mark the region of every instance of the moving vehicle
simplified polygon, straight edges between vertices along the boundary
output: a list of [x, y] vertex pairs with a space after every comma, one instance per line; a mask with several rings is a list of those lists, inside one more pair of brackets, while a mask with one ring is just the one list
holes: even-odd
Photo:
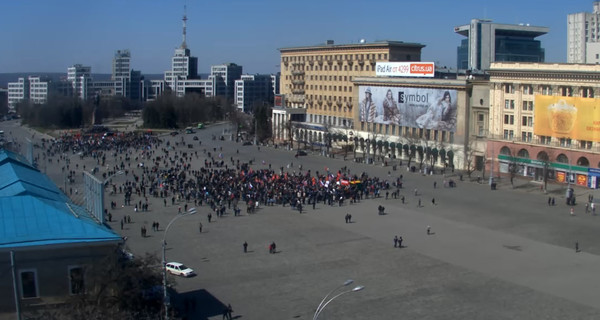
[[198, 136], [194, 136], [193, 139], [195, 141], [199, 140]]
[[193, 128], [191, 127], [187, 127], [185, 130], [186, 134], [193, 134], [194, 132]]
[[204, 125], [205, 127], [204, 123], [198, 123], [197, 125], [197, 129], [204, 129]]
[[195, 274], [194, 270], [188, 267], [181, 263], [175, 262], [168, 262], [170, 263], [166, 263], [165, 267], [167, 272], [171, 273], [171, 274], [185, 277], [189, 277], [195, 275]]
[[306, 152], [302, 150], [298, 150], [296, 154], [296, 156], [306, 156], [307, 154]]
[[169, 134], [172, 136], [175, 136], [179, 134], [178, 131], [173, 131]]

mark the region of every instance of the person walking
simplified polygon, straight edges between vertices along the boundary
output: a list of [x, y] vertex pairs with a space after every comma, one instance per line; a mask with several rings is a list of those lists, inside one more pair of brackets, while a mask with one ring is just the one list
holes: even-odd
[[199, 233], [202, 233], [203, 225], [200, 221], [199, 226]]
[[579, 253], [580, 252], [579, 245], [578, 241], [575, 242], [575, 247], [576, 253]]
[[402, 248], [403, 237], [401, 235], [398, 239], [398, 247], [401, 248]]
[[243, 244], [243, 252], [246, 253], [247, 253], [248, 243], [245, 241]]
[[428, 225], [426, 229], [427, 235], [431, 235], [431, 227]]
[[398, 236], [395, 236], [394, 239], [394, 248], [396, 248], [398, 243]]

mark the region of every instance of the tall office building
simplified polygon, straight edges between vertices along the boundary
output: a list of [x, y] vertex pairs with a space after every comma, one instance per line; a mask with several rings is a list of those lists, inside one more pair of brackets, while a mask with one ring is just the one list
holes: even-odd
[[593, 13], [584, 12], [569, 14], [567, 20], [567, 63], [591, 63], [596, 64], [600, 63], [600, 2], [596, 0], [593, 4]]
[[453, 31], [468, 38], [461, 41], [461, 45], [457, 49], [457, 69], [462, 70], [471, 70], [475, 72], [482, 72], [489, 69], [491, 62], [544, 62], [545, 56], [545, 52], [541, 45], [541, 41], [534, 39], [549, 32], [549, 28], [545, 27], [525, 25], [500, 24], [494, 23], [490, 20], [473, 19], [470, 24], [455, 27]]
[[38, 76], [30, 76], [27, 78], [18, 78], [18, 82], [8, 82], [8, 104], [9, 110], [13, 111], [17, 103], [27, 100], [35, 104], [42, 104], [47, 102], [49, 86], [49, 79], [43, 79]]
[[211, 66], [211, 76], [216, 77], [216, 86], [215, 91], [212, 95], [219, 96], [224, 96], [232, 99], [234, 95], [235, 87], [235, 81], [241, 78], [243, 67], [233, 63], [225, 63], [227, 64], [217, 65]]
[[67, 81], [72, 84], [73, 91], [73, 95], [83, 100], [87, 100], [90, 95], [90, 90], [92, 78], [91, 77], [91, 67], [78, 64], [76, 64], [68, 68]]
[[186, 27], [187, 17], [185, 13], [182, 20], [183, 22], [183, 39], [180, 47], [175, 49], [175, 52], [171, 62], [171, 70], [165, 71], [164, 76], [165, 84], [174, 92], [178, 92], [177, 85], [179, 80], [197, 79], [198, 77], [197, 73], [198, 63], [197, 57], [192, 57], [190, 51], [187, 47], [186, 38]]
[[235, 103], [238, 109], [243, 112], [249, 113], [253, 112], [254, 106], [257, 103], [267, 102], [270, 104], [273, 100], [274, 97], [272, 85], [272, 79], [271, 75], [258, 75], [242, 75], [240, 79], [235, 81]]
[[111, 80], [116, 80], [123, 77], [128, 78], [130, 75], [130, 67], [131, 55], [129, 50], [117, 50], [114, 56], [112, 64], [112, 71]]

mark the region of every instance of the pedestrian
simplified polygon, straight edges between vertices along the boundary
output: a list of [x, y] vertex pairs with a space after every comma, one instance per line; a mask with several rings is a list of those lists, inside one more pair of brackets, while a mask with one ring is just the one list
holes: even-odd
[[577, 253], [580, 252], [579, 248], [579, 244], [577, 240], [575, 243], [575, 249]]
[[207, 216], [209, 224], [210, 223], [211, 223], [212, 218], [212, 214], [210, 212]]
[[202, 230], [203, 226], [201, 222], [199, 224], [199, 233], [202, 233]]
[[402, 248], [403, 237], [401, 235], [398, 239], [398, 247], [401, 248]]
[[112, 222], [112, 215], [110, 212], [106, 215], [108, 216], [108, 221], [111, 222]]
[[398, 236], [395, 236], [394, 239], [394, 248], [396, 248], [398, 243]]
[[550, 196], [548, 199], [548, 204], [550, 207], [552, 199]]
[[438, 182], [434, 181], [433, 186], [434, 189], [436, 189], [437, 185], [437, 183]]
[[589, 211], [589, 205], [587, 202], [585, 205], [585, 213], [587, 214]]
[[418, 207], [421, 207], [421, 200], [419, 197], [418, 203]]
[[123, 227], [124, 223], [122, 219], [120, 223], [121, 227], [121, 230], [123, 230]]
[[432, 205], [435, 205], [435, 198], [432, 198]]
[[574, 208], [571, 208], [570, 211], [570, 215], [573, 216], [574, 216]]
[[551, 203], [553, 207], [555, 204], [555, 199], [556, 198], [552, 197], [552, 203]]
[[141, 236], [144, 237], [145, 237], [144, 228], [142, 225], [141, 230]]
[[431, 234], [431, 227], [428, 225], [426, 231], [428, 236], [429, 235]]
[[403, 195], [401, 198], [402, 204], [405, 204], [405, 198]]
[[351, 218], [352, 220], [352, 215], [350, 214], [348, 214], [348, 223], [352, 223]]
[[248, 246], [247, 242], [244, 242], [243, 245], [243, 252], [246, 253], [247, 253], [247, 250]]

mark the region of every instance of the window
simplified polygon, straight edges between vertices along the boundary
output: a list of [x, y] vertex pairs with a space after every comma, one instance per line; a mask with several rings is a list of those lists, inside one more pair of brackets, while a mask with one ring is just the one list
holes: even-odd
[[559, 142], [560, 144], [560, 146], [565, 147], [570, 147], [571, 145], [571, 139], [569, 138], [560, 138]]
[[533, 111], [533, 101], [523, 101], [522, 104], [522, 110], [525, 111]]
[[514, 100], [512, 100], [506, 99], [505, 102], [505, 109], [514, 109]]
[[560, 96], [569, 96], [569, 97], [573, 95], [573, 91], [572, 87], [563, 86], [559, 87]]
[[514, 131], [512, 130], [504, 130], [504, 139], [508, 140], [512, 140], [514, 137]]
[[504, 84], [504, 92], [507, 93], [511, 94], [514, 93], [514, 88], [512, 84]]
[[552, 95], [552, 87], [550, 86], [542, 86], [542, 94], [545, 95]]
[[515, 124], [514, 123], [514, 115], [504, 115], [504, 124], [511, 125]]
[[85, 290], [84, 281], [84, 271], [83, 267], [79, 266], [71, 267], [68, 269], [69, 274], [69, 280], [70, 294], [75, 295], [79, 294], [83, 294]]
[[544, 144], [549, 145], [551, 142], [551, 137], [547, 136], [541, 136], [541, 140], [540, 138], [542, 144]]
[[484, 114], [482, 113], [478, 113], [478, 120], [479, 122], [483, 122], [484, 120]]
[[592, 147], [592, 142], [590, 141], [580, 141], [580, 148], [585, 149], [591, 149]]
[[593, 98], [594, 96], [594, 92], [593, 88], [587, 87], [585, 87], [581, 89], [581, 96], [584, 97], [589, 98]]
[[532, 127], [533, 125], [533, 117], [529, 116], [523, 116], [522, 119], [522, 126]]
[[524, 95], [529, 95], [533, 94], [533, 87], [530, 85], [525, 85], [522, 87], [522, 91]]
[[532, 140], [532, 133], [530, 132], [522, 132], [522, 141], [525, 142], [531, 142]]
[[24, 270], [20, 271], [20, 275], [21, 293], [23, 299], [28, 298], [35, 298], [39, 296], [37, 284], [37, 275], [35, 270]]

